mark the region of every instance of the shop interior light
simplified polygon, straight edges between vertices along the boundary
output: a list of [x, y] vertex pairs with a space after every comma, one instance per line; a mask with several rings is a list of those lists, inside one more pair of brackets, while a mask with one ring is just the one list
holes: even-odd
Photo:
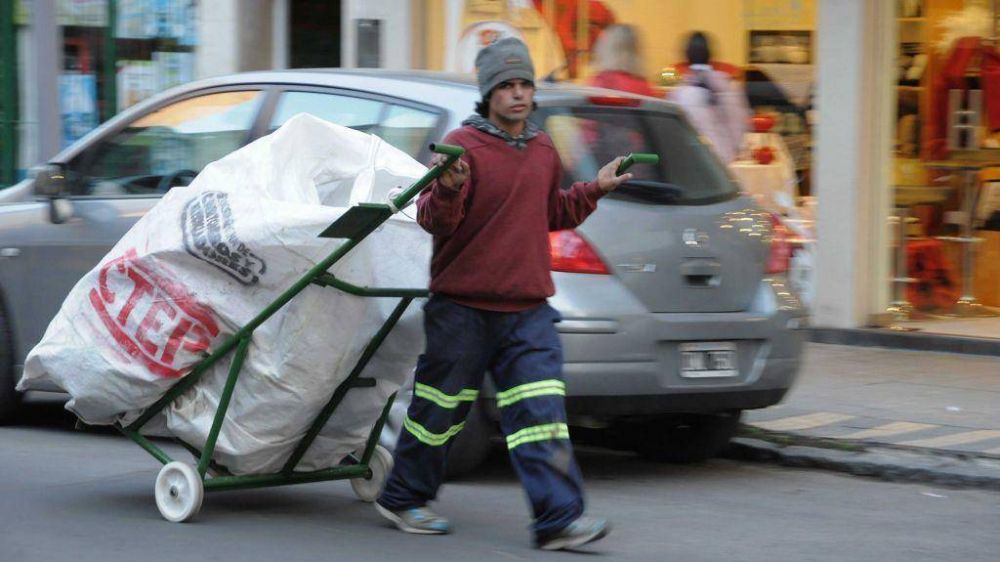
[[609, 274], [609, 270], [593, 248], [584, 238], [572, 230], [563, 230], [550, 233], [550, 252], [553, 271], [593, 274]]

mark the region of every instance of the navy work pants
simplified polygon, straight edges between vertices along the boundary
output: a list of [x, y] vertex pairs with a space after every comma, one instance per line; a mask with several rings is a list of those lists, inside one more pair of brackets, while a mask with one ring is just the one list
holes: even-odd
[[434, 499], [442, 482], [448, 445], [461, 429], [480, 388], [486, 371], [491, 372], [497, 391], [497, 404], [501, 413], [501, 425], [514, 468], [526, 492], [533, 511], [535, 536], [543, 538], [560, 530], [579, 517], [584, 510], [582, 478], [573, 454], [566, 423], [561, 345], [554, 325], [560, 315], [547, 304], [516, 313], [492, 312], [463, 306], [439, 295], [431, 298], [424, 307], [426, 350], [417, 362], [414, 393], [394, 454], [394, 467], [378, 503], [392, 511], [419, 507]]

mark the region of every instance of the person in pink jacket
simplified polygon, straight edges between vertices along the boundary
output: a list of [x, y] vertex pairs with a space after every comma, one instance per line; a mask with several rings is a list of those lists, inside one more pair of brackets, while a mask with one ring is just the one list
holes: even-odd
[[728, 164], [737, 158], [749, 123], [750, 111], [745, 94], [724, 72], [714, 70], [710, 64], [711, 54], [707, 36], [701, 32], [693, 32], [686, 46], [686, 56], [691, 72], [684, 77], [682, 83], [669, 94], [668, 98], [682, 107], [688, 119], [699, 133], [708, 140], [723, 162]]

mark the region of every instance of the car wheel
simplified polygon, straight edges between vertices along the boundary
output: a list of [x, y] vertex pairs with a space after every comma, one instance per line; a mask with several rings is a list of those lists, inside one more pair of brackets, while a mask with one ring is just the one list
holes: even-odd
[[659, 419], [642, 424], [637, 435], [634, 448], [641, 456], [656, 461], [676, 463], [690, 463], [703, 461], [716, 455], [724, 449], [739, 427], [741, 411], [716, 414], [692, 414], [666, 419]]
[[13, 343], [11, 333], [2, 304], [0, 304], [0, 423], [8, 423], [13, 420], [20, 403], [20, 395], [15, 389], [16, 382], [14, 378], [13, 363]]
[[469, 474], [479, 467], [488, 456], [492, 448], [492, 439], [494, 432], [494, 424], [490, 419], [481, 403], [476, 401], [466, 419], [464, 428], [455, 438], [448, 451], [446, 470], [446, 476], [450, 479]]

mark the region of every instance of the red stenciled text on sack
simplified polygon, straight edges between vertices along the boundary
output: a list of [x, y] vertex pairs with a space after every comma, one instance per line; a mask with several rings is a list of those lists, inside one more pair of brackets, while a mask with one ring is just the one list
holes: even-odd
[[166, 277], [138, 259], [135, 249], [130, 249], [122, 257], [109, 261], [99, 270], [98, 285], [89, 292], [90, 301], [102, 322], [121, 350], [144, 364], [152, 372], [163, 377], [180, 377], [207, 350], [219, 331], [213, 310], [197, 301], [187, 288], [177, 281]]

